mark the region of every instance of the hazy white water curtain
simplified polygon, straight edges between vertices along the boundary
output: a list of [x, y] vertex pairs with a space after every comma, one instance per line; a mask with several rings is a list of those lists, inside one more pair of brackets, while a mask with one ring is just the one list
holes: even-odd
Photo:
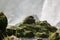
[[37, 15], [38, 16], [40, 20], [47, 20], [51, 25], [55, 25], [60, 21], [59, 17], [60, 19], [60, 14], [59, 16], [60, 12], [60, 7], [59, 3], [60, 5], [60, 0], [0, 0], [0, 11], [3, 11], [8, 18], [9, 24], [10, 25], [14, 25], [20, 22], [22, 22], [22, 21], [26, 16], [31, 15]]

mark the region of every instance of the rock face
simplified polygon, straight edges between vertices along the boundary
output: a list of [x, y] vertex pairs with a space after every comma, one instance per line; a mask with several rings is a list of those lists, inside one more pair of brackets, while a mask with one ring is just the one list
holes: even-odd
[[8, 40], [20, 40], [20, 39], [13, 35], [9, 37]]

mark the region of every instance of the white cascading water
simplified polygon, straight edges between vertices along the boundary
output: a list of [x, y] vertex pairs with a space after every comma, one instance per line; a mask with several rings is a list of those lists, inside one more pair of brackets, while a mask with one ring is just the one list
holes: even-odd
[[60, 20], [60, 0], [45, 0], [44, 7], [43, 5], [42, 11], [42, 15], [41, 19], [43, 20], [47, 20], [51, 25], [56, 26], [54, 25], [58, 26], [56, 25]]
[[33, 15], [37, 15], [40, 20], [46, 20], [52, 25], [56, 25], [60, 20], [60, 0], [0, 0], [0, 11], [3, 11], [7, 17], [9, 22], [8, 21], [8, 25], [14, 25], [18, 23], [23, 21], [26, 16]]

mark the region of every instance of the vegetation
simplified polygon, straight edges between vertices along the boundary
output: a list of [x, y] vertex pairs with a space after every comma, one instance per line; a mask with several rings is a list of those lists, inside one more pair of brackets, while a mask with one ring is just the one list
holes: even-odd
[[[37, 21], [37, 22], [35, 20], [33, 16], [29, 16], [26, 18], [25, 19], [22, 24], [20, 24], [18, 27], [17, 26], [12, 26], [12, 27], [6, 29], [7, 25], [8, 24], [7, 17], [6, 17], [3, 12], [0, 13], [0, 36], [2, 36], [2, 32], [4, 36], [6, 32], [8, 36], [14, 35], [18, 37], [24, 37], [25, 38], [26, 37], [26, 38], [40, 37], [40, 38], [49, 38], [50, 40], [59, 40], [60, 39], [60, 36], [59, 33], [56, 32], [57, 31], [57, 28], [53, 26], [51, 26], [47, 21]], [[7, 31], [6, 31], [7, 30]], [[4, 31], [4, 32], [3, 31]], [[1, 37], [0, 38], [1, 38]]]
[[3, 35], [6, 36], [6, 28], [8, 23], [7, 18], [2, 11], [1, 13], [0, 11], [0, 40], [2, 40], [4, 38]]
[[31, 24], [35, 23], [35, 20], [33, 16], [31, 16], [27, 17], [24, 21], [23, 24]]
[[[38, 22], [35, 22], [35, 20], [33, 16], [30, 16], [25, 19], [22, 24], [20, 24], [18, 27], [16, 27], [15, 28], [14, 27], [9, 29], [10, 31], [7, 31], [9, 32], [12, 33], [11, 35], [16, 35], [17, 37], [24, 37], [24, 38], [27, 37], [27, 38], [32, 38], [32, 37], [40, 37], [40, 38], [50, 38], [51, 40], [53, 40], [53, 36], [56, 37], [55, 35], [52, 36], [52, 34], [56, 33], [57, 30], [57, 28], [55, 27], [50, 25], [47, 21], [38, 21]], [[15, 32], [13, 32], [13, 33], [11, 32], [10, 31], [15, 30]], [[52, 36], [52, 39], [51, 36]], [[14, 34], [14, 33], [16, 33]], [[55, 40], [55, 39], [54, 39]]]

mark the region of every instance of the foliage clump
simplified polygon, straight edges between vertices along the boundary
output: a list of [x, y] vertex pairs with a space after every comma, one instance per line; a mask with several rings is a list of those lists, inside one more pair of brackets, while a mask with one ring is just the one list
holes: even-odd
[[27, 17], [24, 21], [23, 24], [31, 24], [35, 23], [35, 20], [33, 16], [31, 16]]
[[[51, 33], [55, 33], [57, 30], [57, 28], [53, 26], [52, 26], [46, 21], [38, 21], [36, 22], [33, 16], [28, 16], [23, 22], [23, 23], [19, 25], [19, 29], [20, 27], [19, 31], [17, 27], [17, 33], [16, 33], [18, 37], [28, 37], [28, 38], [35, 37], [45, 38], [49, 38], [51, 34]], [[14, 29], [13, 28], [13, 30], [14, 30]], [[18, 36], [18, 35], [19, 35], [20, 36]]]
[[5, 31], [6, 28], [8, 23], [7, 17], [5, 16], [3, 12], [0, 12], [0, 30]]
[[[7, 17], [5, 15], [3, 12], [0, 12], [0, 40], [2, 40], [4, 38], [4, 36], [6, 36], [6, 28], [8, 23]], [[3, 35], [4, 35], [4, 36]]]

